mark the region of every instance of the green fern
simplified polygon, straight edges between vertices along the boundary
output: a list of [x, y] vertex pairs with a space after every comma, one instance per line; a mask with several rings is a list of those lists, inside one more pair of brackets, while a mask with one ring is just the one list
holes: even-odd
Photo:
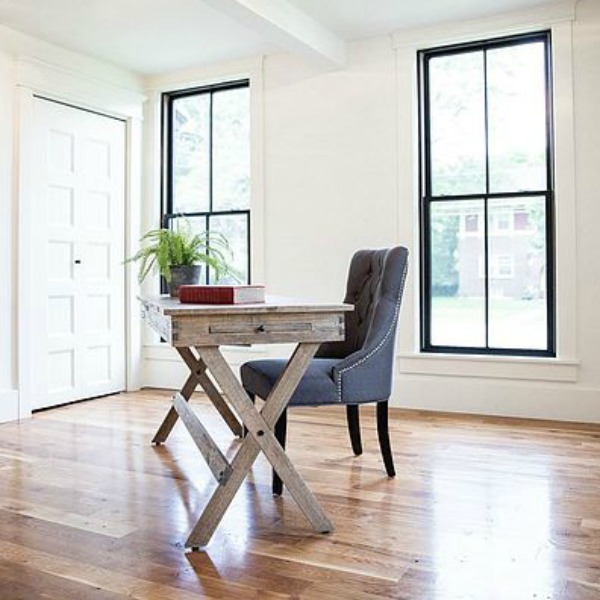
[[238, 281], [241, 279], [240, 273], [232, 266], [233, 253], [227, 238], [221, 233], [217, 231], [194, 233], [188, 221], [184, 220], [174, 229], [162, 229], [150, 230], [140, 238], [141, 248], [134, 256], [128, 258], [125, 262], [140, 262], [139, 268], [138, 279], [140, 283], [146, 278], [149, 273], [158, 271], [168, 282], [171, 278], [171, 266], [203, 264], [208, 268], [213, 268], [216, 281], [227, 275]]

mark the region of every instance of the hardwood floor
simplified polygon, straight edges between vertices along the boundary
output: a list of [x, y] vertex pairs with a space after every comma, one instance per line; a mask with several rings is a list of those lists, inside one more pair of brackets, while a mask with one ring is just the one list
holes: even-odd
[[[0, 600], [140, 598], [158, 600], [211, 598], [406, 599], [600, 599], [600, 427], [517, 420], [454, 416], [393, 410], [390, 424], [398, 477], [387, 479], [379, 456], [372, 409], [362, 409], [364, 456], [352, 457], [345, 427], [345, 411], [331, 408], [293, 410], [289, 416], [289, 454], [337, 527], [330, 535], [315, 534], [288, 495], [275, 500], [270, 494], [270, 467], [260, 457], [204, 553], [186, 553], [181, 546], [216, 484], [184, 428], [178, 425], [164, 447], [154, 447], [149, 443], [169, 404], [168, 393], [151, 390], [99, 399], [41, 413], [21, 424], [0, 424]], [[208, 402], [199, 396], [193, 403], [229, 458], [239, 444]]]

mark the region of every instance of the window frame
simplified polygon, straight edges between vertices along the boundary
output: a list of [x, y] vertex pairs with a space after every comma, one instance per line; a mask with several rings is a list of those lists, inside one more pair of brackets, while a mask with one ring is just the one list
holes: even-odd
[[[420, 49], [417, 52], [419, 191], [420, 275], [419, 285], [420, 289], [420, 351], [424, 353], [441, 354], [490, 355], [545, 357], [556, 357], [556, 277], [555, 254], [555, 197], [556, 193], [555, 172], [553, 92], [552, 33], [549, 28], [536, 31]], [[495, 233], [489, 230], [488, 205], [491, 199], [544, 197], [546, 216], [546, 320], [547, 342], [546, 349], [507, 348], [490, 347], [489, 340], [490, 266], [485, 263], [485, 318], [486, 344], [480, 347], [465, 346], [435, 345], [431, 343], [432, 298], [431, 294], [430, 207], [433, 202], [460, 200], [482, 200], [484, 205], [482, 222], [485, 248], [485, 256], [489, 256], [489, 239]], [[481, 50], [485, 54], [487, 50], [514, 46], [541, 40], [544, 44], [546, 104], [546, 189], [515, 192], [490, 193], [489, 138], [487, 103], [487, 81], [484, 89], [486, 122], [485, 127], [486, 148], [485, 161], [486, 188], [484, 193], [432, 196], [430, 123], [429, 114], [429, 60], [435, 57]]]
[[[252, 224], [251, 217], [252, 205], [249, 209], [213, 210], [213, 133], [213, 99], [214, 93], [247, 87], [250, 93], [251, 83], [249, 78], [242, 78], [224, 82], [170, 91], [162, 92], [161, 97], [161, 178], [160, 182], [161, 198], [161, 228], [169, 228], [171, 221], [180, 217], [201, 218], [205, 219], [206, 229], [210, 233], [210, 221], [212, 217], [233, 216], [246, 216], [246, 243], [247, 253], [246, 262], [247, 284], [252, 283], [252, 238], [251, 230]], [[209, 211], [174, 212], [173, 207], [174, 196], [173, 165], [173, 105], [176, 100], [202, 94], [210, 94], [210, 125], [209, 154], [210, 159], [209, 182]], [[209, 269], [204, 269], [205, 284], [209, 284], [210, 273]], [[166, 289], [161, 276], [161, 292]], [[248, 112], [251, 114], [251, 105]]]

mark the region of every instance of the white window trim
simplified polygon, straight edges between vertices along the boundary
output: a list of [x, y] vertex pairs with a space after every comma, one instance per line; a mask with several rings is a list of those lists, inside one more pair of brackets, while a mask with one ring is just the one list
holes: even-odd
[[[147, 105], [145, 153], [146, 159], [145, 181], [146, 191], [142, 214], [142, 231], [156, 226], [161, 217], [161, 94], [175, 91], [209, 86], [230, 81], [248, 79], [250, 83], [251, 171], [251, 265], [253, 282], [265, 282], [264, 215], [264, 129], [263, 56], [166, 75], [149, 77], [145, 81], [150, 99]], [[143, 337], [143, 357], [142, 384], [154, 387], [178, 387], [181, 382], [181, 360], [173, 348], [160, 342], [159, 336], [144, 326]], [[237, 347], [225, 348], [226, 356], [234, 366], [255, 357], [263, 356], [266, 352], [263, 347], [253, 346], [247, 348]], [[158, 294], [158, 278], [149, 278], [142, 287], [145, 293]]]
[[[400, 238], [413, 249], [411, 274], [402, 318], [399, 351], [399, 370], [403, 373], [491, 378], [510, 378], [541, 381], [577, 381], [579, 362], [577, 354], [576, 203], [572, 47], [572, 23], [575, 19], [575, 0], [568, 0], [542, 8], [512, 13], [491, 18], [407, 31], [399, 31], [393, 36], [398, 78], [398, 185], [400, 198], [412, 198], [412, 216], [407, 218], [408, 205], [402, 207], [406, 217], [399, 226]], [[549, 28], [552, 34], [553, 85], [555, 152], [555, 257], [556, 279], [555, 297], [556, 307], [556, 358], [527, 358], [511, 356], [446, 355], [420, 352], [419, 228], [417, 52], [423, 49], [463, 42], [482, 40], [514, 34], [538, 31]], [[412, 132], [409, 142], [407, 132]]]

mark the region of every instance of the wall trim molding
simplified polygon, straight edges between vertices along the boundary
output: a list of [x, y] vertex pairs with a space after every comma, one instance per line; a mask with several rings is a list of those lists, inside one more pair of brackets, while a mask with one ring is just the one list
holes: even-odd
[[554, 420], [571, 422], [600, 423], [600, 389], [589, 388], [566, 383], [548, 382], [543, 383], [519, 380], [497, 379], [492, 386], [486, 379], [448, 376], [444, 378], [444, 386], [439, 385], [442, 380], [438, 376], [395, 373], [394, 390], [390, 403], [393, 406], [411, 409], [492, 416]]
[[33, 57], [20, 57], [16, 63], [16, 75], [17, 85], [31, 89], [36, 94], [41, 94], [48, 98], [71, 103], [76, 103], [78, 107], [96, 110], [100, 107], [103, 114], [122, 118], [127, 117], [143, 120], [143, 110], [142, 106], [146, 99], [144, 94], [115, 84], [100, 77], [81, 72], [61, 65], [52, 64]]
[[0, 423], [17, 420], [20, 418], [19, 409], [19, 393], [15, 390], [0, 390]]
[[557, 24], [574, 21], [576, 17], [576, 0], [563, 0], [551, 5], [519, 11], [513, 11], [489, 17], [459, 21], [448, 22], [444, 24], [396, 31], [392, 35], [392, 43], [394, 50], [407, 47], [416, 48], [469, 41], [486, 38], [492, 36], [501, 36], [525, 32], [542, 27], [550, 27]]
[[445, 377], [464, 377], [494, 379], [503, 379], [550, 382], [566, 382], [573, 383], [577, 382], [580, 364], [579, 360], [561, 360], [550, 358], [485, 356], [413, 353], [403, 353], [399, 355], [398, 372], [417, 375], [433, 375]]
[[[566, 382], [576, 382], [579, 374], [578, 320], [577, 249], [577, 207], [574, 102], [573, 45], [573, 24], [569, 18], [574, 16], [574, 2], [570, 1], [556, 4], [553, 15], [557, 21], [552, 27], [552, 35], [555, 142], [555, 273], [557, 358], [551, 363], [527, 364], [515, 357], [506, 358], [506, 363], [499, 361], [495, 367], [464, 357], [464, 368], [458, 373], [459, 365], [454, 365], [436, 355], [436, 360], [415, 353], [419, 346], [420, 324], [419, 298], [420, 292], [418, 275], [420, 271], [418, 211], [406, 215], [401, 227], [401, 235], [414, 250], [412, 257], [412, 279], [409, 278], [408, 287], [413, 293], [407, 295], [401, 320], [400, 353], [404, 359], [402, 368], [408, 373], [446, 376], [450, 375]], [[418, 198], [418, 149], [417, 55], [415, 46], [408, 44], [396, 45], [396, 65], [398, 77], [398, 113], [403, 134], [399, 138], [399, 161], [401, 172], [400, 195]], [[467, 42], [487, 36], [484, 30], [466, 35], [460, 23], [448, 25], [446, 30], [455, 29]], [[433, 28], [428, 35], [434, 36], [425, 40], [428, 46], [442, 45], [450, 39], [436, 39]], [[525, 32], [522, 25], [516, 23], [513, 32]], [[531, 11], [531, 14], [551, 14], [551, 11]], [[407, 130], [411, 132], [410, 141], [406, 134]], [[434, 372], [434, 367], [439, 367], [439, 372]]]
[[248, 78], [253, 79], [262, 76], [264, 58], [261, 54], [250, 58], [230, 61], [197, 67], [166, 74], [148, 76], [144, 79], [145, 87], [148, 93], [157, 92], [169, 92], [208, 85], [212, 85], [238, 79]]
[[[15, 89], [16, 99], [15, 201], [18, 221], [18, 312], [16, 316], [18, 331], [17, 355], [21, 418], [31, 416], [31, 399], [36, 392], [36, 379], [29, 361], [30, 348], [38, 342], [29, 318], [35, 282], [31, 271], [36, 250], [31, 228], [36, 199], [32, 185], [33, 104], [36, 95], [65, 102], [77, 108], [85, 108], [126, 121], [125, 153], [126, 157], [125, 214], [125, 256], [131, 256], [137, 247], [140, 229], [142, 160], [142, 124], [144, 95], [112, 90], [103, 95], [99, 82], [80, 79], [78, 75], [35, 60], [19, 62], [20, 67], [30, 66], [20, 70]], [[131, 391], [140, 388], [141, 352], [141, 327], [138, 319], [132, 318], [139, 313], [136, 297], [139, 289], [133, 265], [125, 265], [125, 300], [126, 388]], [[67, 78], [53, 79], [56, 74], [67, 72]], [[23, 85], [28, 80], [33, 87]]]
[[[156, 343], [144, 345], [143, 352], [143, 359], [142, 379], [144, 387], [170, 389], [179, 390], [189, 375], [189, 370], [177, 353], [175, 349], [167, 344]], [[220, 348], [227, 361], [235, 371], [245, 362], [249, 360], [268, 358], [268, 350], [266, 346], [254, 345], [241, 347], [227, 346]]]

